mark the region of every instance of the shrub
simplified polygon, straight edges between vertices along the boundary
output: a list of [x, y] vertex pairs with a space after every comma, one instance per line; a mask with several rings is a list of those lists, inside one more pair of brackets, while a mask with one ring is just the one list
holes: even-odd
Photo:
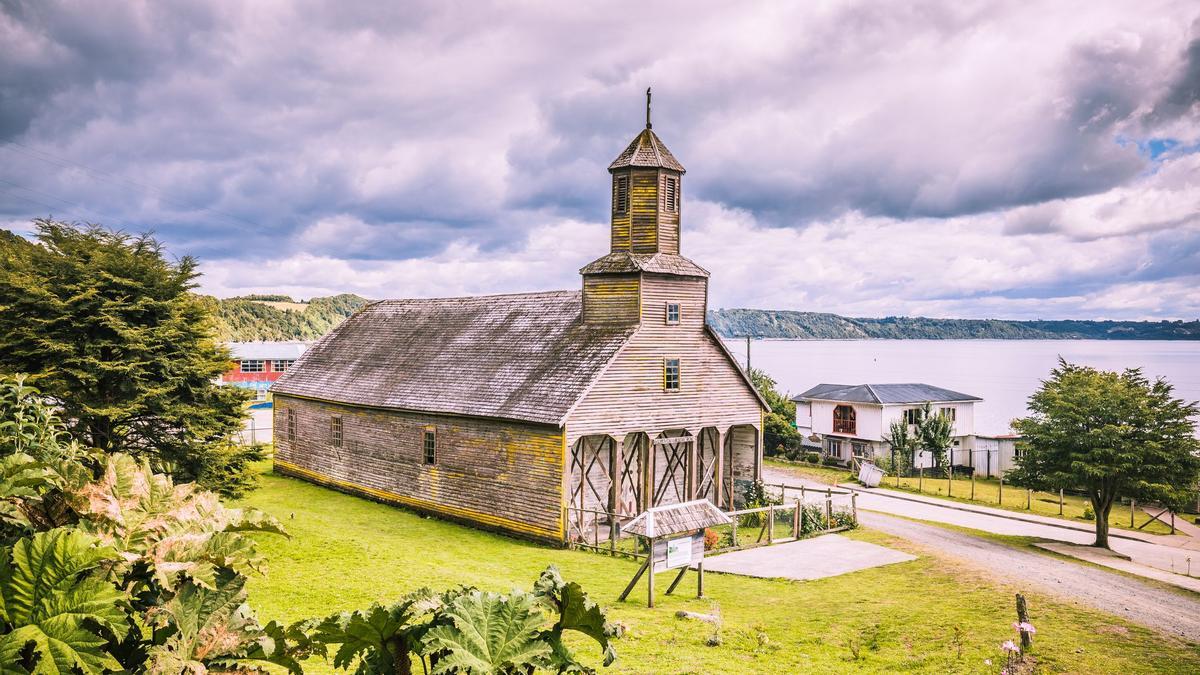
[[829, 466], [839, 466], [843, 463], [838, 457], [831, 455], [825, 455], [822, 460], [822, 464]]
[[1095, 514], [1093, 509], [1091, 505], [1087, 504], [1084, 508], [1082, 519], [1090, 521], [1095, 520]]
[[806, 461], [813, 464], [818, 464], [821, 460], [821, 455], [817, 452], [809, 451], [805, 456]]
[[705, 550], [712, 550], [717, 548], [722, 538], [718, 532], [707, 527], [704, 532], [704, 542]]

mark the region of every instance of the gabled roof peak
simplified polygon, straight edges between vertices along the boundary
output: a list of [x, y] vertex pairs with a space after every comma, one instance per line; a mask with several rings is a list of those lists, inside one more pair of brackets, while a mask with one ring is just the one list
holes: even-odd
[[609, 171], [630, 167], [653, 168], [663, 168], [685, 173], [685, 169], [671, 153], [651, 128], [647, 127], [641, 131], [622, 153], [610, 164]]

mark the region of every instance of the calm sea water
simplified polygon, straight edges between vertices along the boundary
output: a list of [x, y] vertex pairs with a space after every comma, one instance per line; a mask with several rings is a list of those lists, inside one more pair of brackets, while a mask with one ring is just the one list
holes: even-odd
[[[1150, 378], [1163, 377], [1174, 385], [1176, 396], [1191, 401], [1200, 400], [1200, 341], [988, 340], [759, 340], [751, 343], [751, 366], [764, 370], [777, 380], [781, 389], [794, 395], [822, 382], [850, 384], [875, 383], [923, 382], [979, 396], [985, 400], [976, 406], [976, 432], [981, 433], [1005, 433], [1011, 419], [1025, 414], [1027, 398], [1049, 374], [1060, 355], [1069, 361], [1114, 371], [1139, 366]], [[739, 359], [745, 359], [745, 340], [728, 340], [727, 345]]]

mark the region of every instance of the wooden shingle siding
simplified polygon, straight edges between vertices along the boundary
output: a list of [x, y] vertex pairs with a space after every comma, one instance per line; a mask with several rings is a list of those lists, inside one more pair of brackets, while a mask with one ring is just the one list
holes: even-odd
[[[671, 428], [686, 428], [694, 434], [703, 426], [716, 426], [724, 430], [737, 424], [760, 425], [760, 403], [737, 369], [704, 326], [707, 281], [702, 278], [684, 278], [644, 273], [642, 280], [642, 321], [638, 330], [578, 404], [567, 420], [568, 444], [583, 435], [604, 434], [618, 435], [638, 431], [658, 431]], [[681, 390], [674, 392], [664, 392], [662, 378], [664, 357], [678, 357], [681, 362]], [[663, 307], [668, 300], [680, 303], [680, 324], [666, 325]]]
[[[274, 404], [277, 424], [292, 410], [297, 423], [296, 441], [276, 436], [276, 469], [288, 474], [446, 517], [537, 539], [562, 540], [563, 447], [561, 430], [552, 426], [461, 417], [371, 409], [275, 395]], [[437, 431], [437, 464], [424, 463], [423, 435], [430, 426]], [[343, 448], [335, 448], [329, 443], [329, 422], [331, 414], [345, 419]]]
[[583, 305], [584, 323], [591, 325], [632, 325], [638, 322], [639, 314], [640, 284], [639, 276], [635, 274], [591, 276], [584, 278]]
[[658, 170], [634, 170], [631, 175], [631, 202], [630, 207], [631, 221], [630, 230], [631, 246], [630, 250], [634, 253], [652, 253], [659, 252], [658, 243], [658, 198]]

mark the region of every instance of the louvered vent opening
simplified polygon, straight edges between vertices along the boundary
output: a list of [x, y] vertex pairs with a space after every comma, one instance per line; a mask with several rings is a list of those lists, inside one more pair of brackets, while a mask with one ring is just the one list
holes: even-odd
[[664, 199], [666, 210], [670, 212], [674, 212], [678, 211], [679, 205], [679, 200], [678, 179], [674, 177], [666, 177], [665, 182]]
[[615, 177], [614, 184], [614, 203], [613, 208], [615, 213], [619, 214], [623, 214], [628, 211], [629, 203], [629, 181], [628, 176], [621, 175]]

